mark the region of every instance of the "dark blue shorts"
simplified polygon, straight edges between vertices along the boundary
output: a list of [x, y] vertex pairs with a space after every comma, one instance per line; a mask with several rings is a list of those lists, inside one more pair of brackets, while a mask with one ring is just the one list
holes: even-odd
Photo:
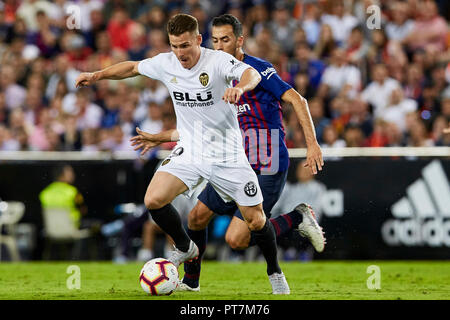
[[[280, 196], [286, 182], [287, 176], [287, 170], [282, 172], [279, 172], [273, 175], [263, 175], [259, 174], [257, 175], [261, 191], [264, 199], [263, 202], [263, 209], [267, 217], [270, 218], [270, 213]], [[223, 201], [223, 200], [209, 182], [197, 198], [215, 213], [219, 215], [224, 215], [235, 216], [243, 220], [244, 220], [235, 202], [234, 201], [228, 202]]]

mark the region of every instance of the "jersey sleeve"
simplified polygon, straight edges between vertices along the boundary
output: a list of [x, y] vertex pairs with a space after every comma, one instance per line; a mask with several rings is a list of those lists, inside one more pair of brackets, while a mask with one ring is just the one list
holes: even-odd
[[140, 74], [148, 77], [153, 79], [160, 80], [162, 64], [161, 54], [159, 54], [155, 56], [154, 57], [145, 59], [139, 62], [138, 66], [138, 70]]
[[219, 73], [222, 77], [226, 79], [226, 82], [230, 82], [234, 80], [240, 81], [240, 79], [245, 70], [251, 67], [247, 64], [243, 62], [238, 60], [231, 55], [222, 51], [216, 51], [217, 56], [217, 66]]
[[261, 75], [261, 80], [260, 85], [266, 90], [270, 92], [279, 100], [281, 100], [281, 96], [288, 90], [293, 87], [281, 79], [276, 70], [270, 63], [265, 63], [254, 67]]

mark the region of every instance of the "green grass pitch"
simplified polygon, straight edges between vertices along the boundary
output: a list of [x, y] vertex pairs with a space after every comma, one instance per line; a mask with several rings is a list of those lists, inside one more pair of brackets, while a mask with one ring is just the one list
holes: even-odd
[[[33, 300], [50, 299], [54, 300], [109, 299], [156, 300], [160, 299], [169, 300], [272, 300], [276, 299], [289, 300], [310, 300], [333, 299], [340, 300], [367, 299], [408, 300], [412, 299], [425, 300], [450, 300], [450, 261], [319, 261], [307, 263], [293, 262], [282, 262], [281, 266], [290, 285], [291, 296], [273, 296], [265, 270], [265, 264], [261, 262], [243, 263], [226, 263], [205, 261], [202, 265], [201, 292], [176, 292], [169, 296], [156, 297], [147, 295], [141, 288], [138, 282], [138, 274], [143, 264], [139, 263], [117, 265], [107, 262], [82, 262], [69, 261], [57, 262], [0, 263], [0, 299], [18, 300], [22, 299]], [[80, 267], [80, 289], [67, 289], [67, 279], [72, 275], [66, 272], [71, 264]], [[380, 289], [367, 289], [367, 279], [374, 274], [366, 272], [370, 265], [378, 265], [380, 272]], [[179, 270], [182, 275], [182, 265]]]

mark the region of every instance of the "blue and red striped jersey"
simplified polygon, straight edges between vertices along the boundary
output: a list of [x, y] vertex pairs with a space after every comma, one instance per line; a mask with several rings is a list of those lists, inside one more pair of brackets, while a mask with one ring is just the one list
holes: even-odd
[[[243, 62], [255, 68], [260, 74], [262, 79], [256, 88], [243, 94], [237, 104], [238, 118], [243, 138], [243, 141], [247, 156], [253, 169], [265, 173], [274, 173], [287, 170], [289, 165], [289, 159], [288, 152], [285, 141], [285, 132], [282, 121], [282, 112], [280, 103], [281, 97], [286, 91], [292, 88], [291, 86], [280, 78], [275, 69], [270, 63], [264, 60], [245, 54]], [[233, 84], [236, 85], [237, 81]]]

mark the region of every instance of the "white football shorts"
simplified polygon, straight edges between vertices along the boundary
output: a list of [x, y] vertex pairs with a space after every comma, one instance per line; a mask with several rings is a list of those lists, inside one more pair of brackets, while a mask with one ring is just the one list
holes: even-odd
[[169, 156], [162, 161], [157, 171], [168, 172], [183, 181], [188, 188], [184, 195], [190, 198], [194, 192], [196, 187], [200, 185], [205, 178], [210, 183], [225, 202], [233, 201], [242, 206], [253, 206], [263, 202], [263, 198], [261, 190], [259, 186], [257, 177], [247, 160], [238, 162], [225, 163], [221, 162], [207, 162], [197, 163], [188, 160], [182, 146], [177, 145]]

